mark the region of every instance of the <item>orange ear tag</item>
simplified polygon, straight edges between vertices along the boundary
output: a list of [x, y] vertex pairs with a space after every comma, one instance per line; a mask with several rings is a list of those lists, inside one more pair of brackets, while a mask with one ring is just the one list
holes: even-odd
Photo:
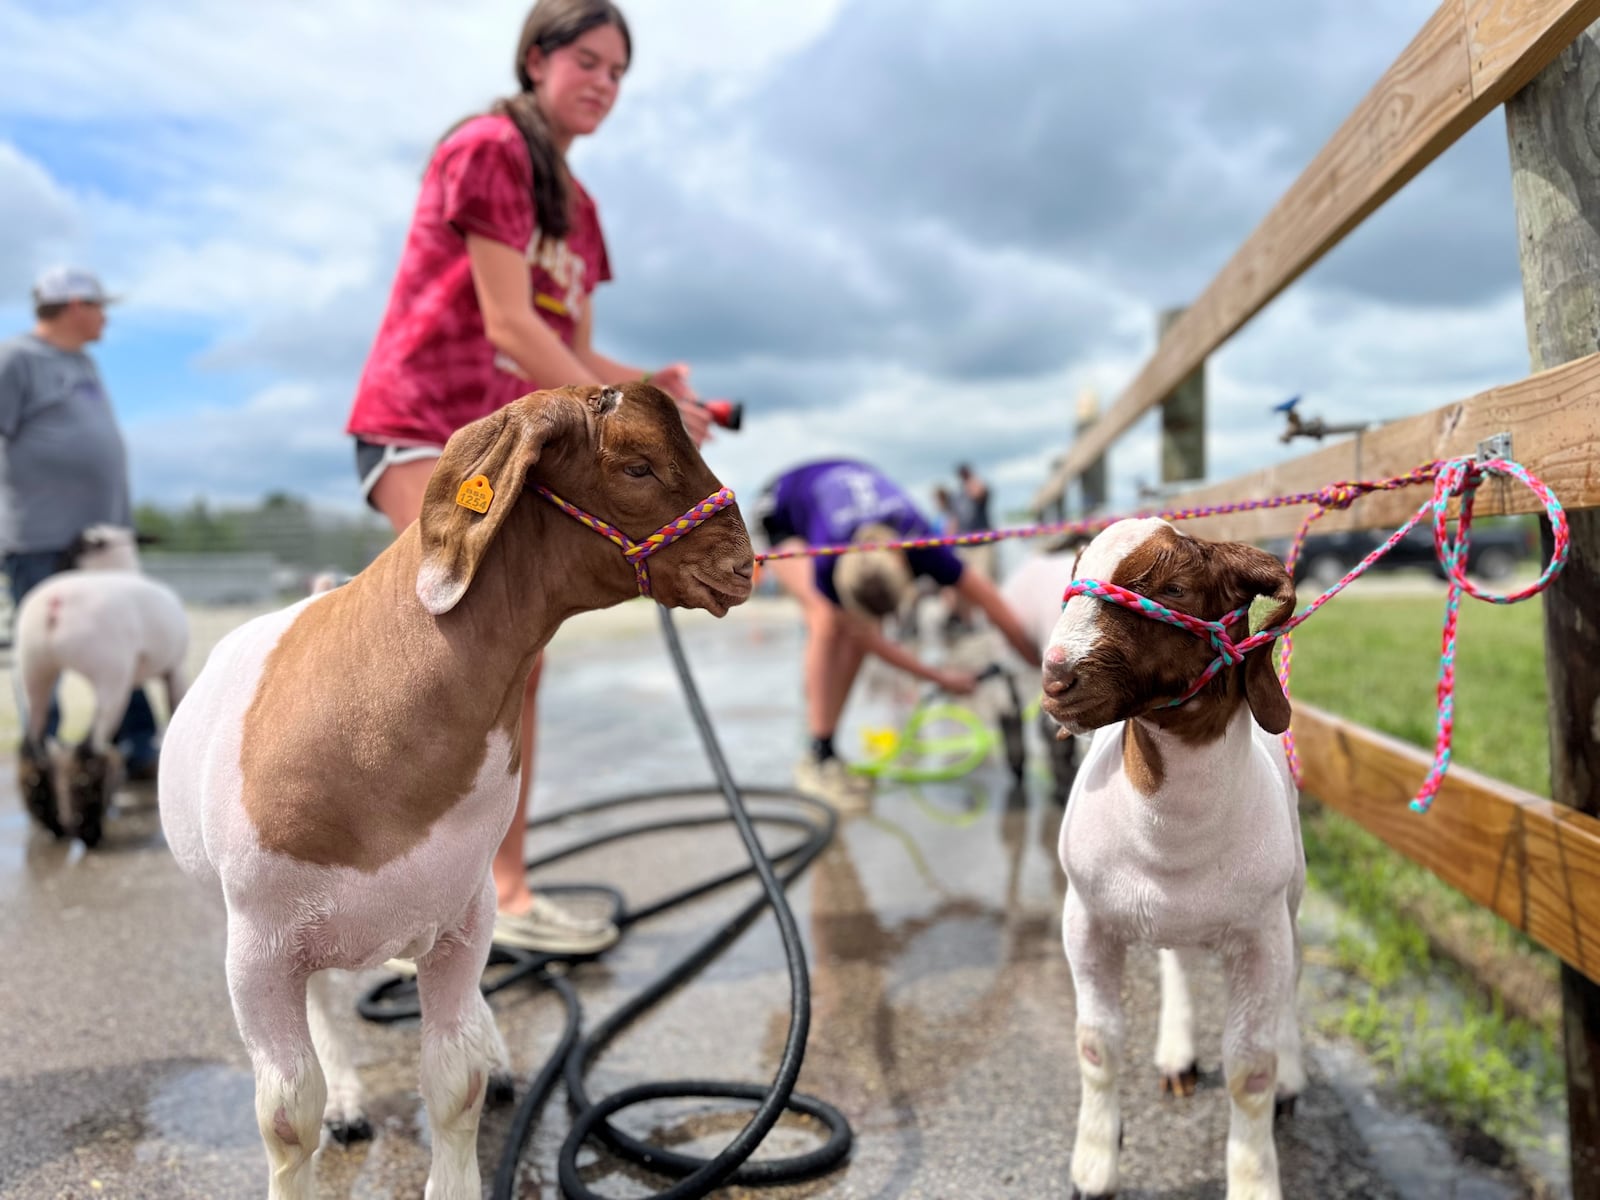
[[487, 512], [493, 499], [493, 491], [486, 476], [479, 474], [463, 482], [456, 497], [456, 503], [481, 514]]

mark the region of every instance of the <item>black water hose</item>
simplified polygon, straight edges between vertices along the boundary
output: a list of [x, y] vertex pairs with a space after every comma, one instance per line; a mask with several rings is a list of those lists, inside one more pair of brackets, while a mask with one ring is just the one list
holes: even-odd
[[[752, 863], [705, 880], [639, 909], [629, 909], [622, 894], [609, 887], [546, 885], [544, 892], [602, 891], [610, 897], [614, 920], [620, 929], [755, 874], [763, 891], [585, 1037], [581, 1036], [581, 1008], [576, 991], [560, 972], [573, 958], [494, 947], [482, 990], [488, 995], [529, 979], [555, 990], [566, 1006], [566, 1026], [555, 1050], [533, 1079], [514, 1113], [491, 1193], [495, 1200], [512, 1200], [518, 1164], [530, 1134], [559, 1079], [565, 1081], [574, 1118], [558, 1158], [558, 1178], [566, 1200], [604, 1200], [580, 1179], [576, 1156], [589, 1136], [599, 1137], [615, 1154], [677, 1181], [650, 1200], [683, 1200], [704, 1196], [722, 1184], [767, 1185], [810, 1179], [839, 1165], [849, 1153], [853, 1133], [842, 1113], [819, 1099], [793, 1093], [804, 1055], [810, 1021], [809, 979], [800, 934], [783, 890], [823, 851], [835, 832], [837, 815], [823, 802], [785, 789], [741, 788], [734, 781], [698, 691], [669, 611], [659, 608], [665, 638], [719, 789], [728, 803], [728, 815], [675, 818], [616, 829], [527, 862], [529, 871], [613, 841], [664, 831], [734, 822]], [[785, 1046], [772, 1082], [766, 1086], [706, 1079], [639, 1084], [592, 1102], [583, 1077], [607, 1045], [642, 1014], [674, 992], [736, 940], [770, 905], [784, 945], [790, 985], [791, 1021]], [[624, 1108], [655, 1099], [734, 1098], [757, 1104], [747, 1124], [719, 1154], [705, 1158], [654, 1146], [615, 1128], [608, 1117]], [[786, 1108], [816, 1120], [828, 1131], [823, 1145], [803, 1155], [747, 1162]], [[369, 1020], [389, 1021], [418, 1016], [414, 980], [390, 979], [363, 996], [357, 1008]], [[601, 800], [529, 822], [529, 829], [622, 806], [705, 795], [708, 786], [643, 792]], [[805, 830], [805, 836], [769, 856], [754, 831], [755, 821]], [[815, 819], [779, 810], [760, 810], [753, 818], [744, 805], [744, 795], [801, 803]]]

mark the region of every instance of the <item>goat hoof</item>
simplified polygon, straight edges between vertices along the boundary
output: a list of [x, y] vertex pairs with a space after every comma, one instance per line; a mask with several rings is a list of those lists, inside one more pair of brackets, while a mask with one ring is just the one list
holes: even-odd
[[1114, 1200], [1116, 1193], [1101, 1193], [1091, 1194], [1082, 1192], [1074, 1185], [1071, 1190], [1070, 1196], [1070, 1200]]
[[1283, 1119], [1295, 1117], [1298, 1094], [1276, 1096], [1274, 1106], [1274, 1119]]
[[324, 1122], [333, 1140], [340, 1145], [347, 1146], [356, 1142], [372, 1140], [373, 1136], [372, 1126], [366, 1116], [358, 1116], [353, 1118], [341, 1119], [331, 1119]]
[[498, 1107], [509, 1104], [515, 1100], [515, 1078], [510, 1072], [497, 1072], [490, 1075], [485, 1098], [486, 1105], [490, 1107]]
[[87, 849], [95, 849], [102, 840], [103, 828], [99, 821], [80, 823], [77, 835]]
[[1191, 1062], [1188, 1067], [1174, 1074], [1163, 1073], [1160, 1082], [1160, 1094], [1182, 1098], [1192, 1097], [1197, 1087], [1198, 1081], [1198, 1063]]

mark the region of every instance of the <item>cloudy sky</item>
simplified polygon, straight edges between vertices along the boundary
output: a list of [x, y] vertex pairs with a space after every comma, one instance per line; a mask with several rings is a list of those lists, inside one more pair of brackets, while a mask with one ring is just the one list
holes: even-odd
[[[1137, 0], [1101, 5], [1002, 0], [627, 0], [636, 59], [609, 123], [574, 151], [573, 166], [599, 200], [617, 278], [596, 296], [596, 342], [608, 354], [647, 365], [685, 358], [702, 393], [742, 398], [747, 426], [707, 448], [724, 481], [746, 493], [797, 459], [841, 452], [874, 459], [920, 495], [964, 458], [993, 480], [1003, 509], [1024, 504], [1068, 441], [1078, 392], [1094, 387], [1109, 404], [1152, 348], [1157, 310], [1193, 299], [1420, 27], [1435, 0]], [[270, 0], [239, 6], [200, 0], [0, 0], [0, 332], [28, 327], [27, 286], [38, 267], [68, 260], [93, 267], [126, 298], [96, 354], [129, 436], [136, 500], [246, 502], [277, 488], [351, 511], [360, 505], [343, 421], [389, 286], [427, 152], [445, 127], [506, 91], [523, 0]], [[1405, 415], [1527, 373], [1503, 118], [1495, 113], [1255, 320], [1210, 363], [1209, 476], [1219, 479], [1311, 448], [1279, 446], [1273, 403], [1302, 392], [1307, 412], [1337, 421]], [[1115, 499], [1159, 474], [1148, 420], [1110, 458]]]

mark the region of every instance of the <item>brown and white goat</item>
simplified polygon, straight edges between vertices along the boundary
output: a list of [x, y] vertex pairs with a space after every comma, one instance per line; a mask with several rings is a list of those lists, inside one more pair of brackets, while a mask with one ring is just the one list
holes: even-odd
[[[24, 735], [19, 755], [19, 782], [27, 809], [41, 826], [58, 837], [74, 836], [92, 848], [100, 842], [104, 815], [124, 776], [122, 760], [113, 741], [135, 687], [159, 677], [166, 686], [169, 708], [175, 710], [185, 691], [184, 661], [188, 645], [188, 622], [180, 600], [169, 587], [140, 573], [134, 531], [97, 525], [82, 533], [69, 553], [75, 567], [44, 579], [24, 596], [16, 616], [17, 674]], [[44, 737], [52, 696], [64, 671], [83, 676], [93, 691], [94, 709], [88, 734], [77, 747], [63, 747]]]
[[[1250, 652], [1181, 705], [1171, 706], [1202, 674], [1216, 653], [1200, 636], [1090, 596], [1078, 595], [1064, 606], [1044, 654], [1044, 706], [1068, 735], [1097, 730], [1075, 781], [1061, 828], [1059, 854], [1068, 879], [1063, 934], [1077, 998], [1077, 1044], [1082, 1092], [1071, 1171], [1074, 1196], [1109, 1196], [1117, 1187], [1121, 1123], [1116, 1079], [1124, 1059], [1121, 989], [1126, 949], [1136, 943], [1161, 947], [1161, 1016], [1155, 1057], [1164, 1090], [1191, 1095], [1196, 1075], [1192, 1011], [1186, 974], [1199, 950], [1220, 952], [1229, 991], [1222, 1051], [1231, 1112], [1226, 1162], [1229, 1200], [1274, 1200], [1281, 1195], [1273, 1136], [1274, 1106], [1287, 1110], [1305, 1083], [1294, 1002], [1300, 962], [1297, 915], [1306, 875], [1295, 788], [1279, 736], [1289, 725], [1290, 707], [1275, 675], [1270, 644]], [[1277, 601], [1269, 625], [1291, 616], [1295, 592], [1282, 562], [1255, 547], [1190, 538], [1158, 519], [1121, 520], [1097, 536], [1080, 556], [1075, 577], [1110, 582], [1192, 616], [1216, 621], [1260, 595]], [[1242, 621], [1229, 632], [1237, 642], [1248, 632]]]
[[[490, 1077], [508, 1070], [507, 1053], [478, 985], [489, 949], [496, 904], [489, 866], [516, 804], [522, 693], [536, 656], [567, 616], [616, 604], [638, 593], [635, 570], [618, 548], [534, 492], [535, 482], [633, 537], [644, 538], [719, 489], [667, 395], [646, 384], [534, 393], [459, 431], [450, 439], [430, 480], [419, 519], [351, 582], [241, 626], [218, 644], [167, 734], [160, 770], [160, 805], [167, 838], [182, 869], [221, 891], [227, 907], [226, 975], [238, 1026], [255, 1068], [257, 1120], [270, 1160], [270, 1197], [303, 1199], [314, 1192], [312, 1158], [324, 1119], [359, 1122], [360, 1086], [327, 1016], [321, 972], [372, 967], [395, 955], [416, 959], [422, 1012], [421, 1086], [432, 1131], [429, 1200], [478, 1200], [476, 1135]], [[651, 595], [663, 605], [705, 608], [720, 616], [751, 593], [751, 543], [736, 506], [729, 507], [649, 559]], [[458, 488], [481, 474], [493, 492], [482, 512], [458, 502]]]

